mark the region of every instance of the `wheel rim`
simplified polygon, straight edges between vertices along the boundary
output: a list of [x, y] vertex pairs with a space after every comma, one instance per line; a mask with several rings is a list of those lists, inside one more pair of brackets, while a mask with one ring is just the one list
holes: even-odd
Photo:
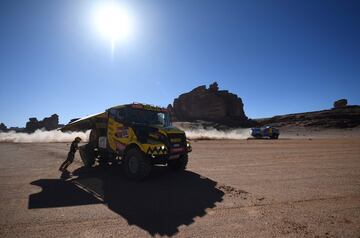
[[132, 174], [136, 174], [138, 170], [139, 163], [137, 157], [133, 156], [131, 158], [130, 156], [129, 163], [129, 169]]

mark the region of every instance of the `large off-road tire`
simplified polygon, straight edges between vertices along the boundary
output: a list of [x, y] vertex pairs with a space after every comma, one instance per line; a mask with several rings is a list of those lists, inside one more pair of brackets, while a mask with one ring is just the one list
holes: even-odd
[[95, 162], [96, 154], [94, 150], [92, 145], [90, 144], [86, 144], [80, 147], [79, 148], [79, 152], [82, 160], [84, 164], [84, 166], [88, 168], [93, 166]]
[[274, 139], [278, 139], [279, 135], [278, 134], [274, 134], [269, 138]]
[[180, 171], [185, 170], [188, 162], [188, 155], [186, 154], [179, 156], [179, 159], [173, 160], [169, 160], [168, 163], [168, 167], [173, 170], [176, 171]]
[[130, 179], [137, 180], [142, 180], [144, 179], [150, 174], [151, 170], [151, 164], [149, 159], [145, 157], [145, 156], [142, 151], [136, 148], [131, 148], [126, 154], [123, 163], [123, 168], [126, 174]]

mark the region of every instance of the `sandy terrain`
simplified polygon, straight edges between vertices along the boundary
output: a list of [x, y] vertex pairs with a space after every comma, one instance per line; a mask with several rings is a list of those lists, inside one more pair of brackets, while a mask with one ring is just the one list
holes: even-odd
[[281, 127], [278, 127], [280, 131], [280, 136], [281, 138], [290, 139], [313, 139], [315, 138], [320, 139], [320, 138], [324, 139], [333, 138], [337, 139], [348, 138], [356, 138], [360, 139], [360, 127], [348, 128], [342, 128], [344, 129], [336, 128], [326, 128], [314, 127], [294, 126], [285, 126]]
[[79, 156], [69, 170], [74, 171], [72, 177], [62, 177], [57, 169], [66, 156], [68, 147], [67, 143], [28, 144], [0, 143], [0, 237], [131, 237], [152, 236], [212, 237], [360, 237], [360, 138], [324, 139], [236, 140], [210, 141], [193, 141], [193, 150], [187, 172], [176, 174], [171, 173], [164, 167], [157, 168], [148, 180], [139, 183], [125, 180], [118, 168], [95, 168], [88, 170], [81, 168]]

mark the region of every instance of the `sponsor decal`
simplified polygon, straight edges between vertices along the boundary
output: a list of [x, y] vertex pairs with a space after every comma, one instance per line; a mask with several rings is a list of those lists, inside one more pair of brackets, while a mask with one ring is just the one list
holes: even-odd
[[119, 127], [116, 129], [115, 136], [115, 137], [120, 138], [127, 138], [128, 136], [128, 127]]
[[98, 140], [99, 144], [99, 148], [101, 148], [106, 149], [107, 147], [107, 137], [105, 136], [101, 136], [103, 137], [99, 137], [99, 142]]
[[181, 147], [179, 148], [171, 148], [170, 152], [173, 153], [177, 153], [185, 151], [185, 148]]
[[177, 143], [181, 142], [181, 138], [173, 138], [169, 140], [173, 143]]
[[176, 159], [177, 159], [181, 156], [178, 154], [176, 155], [171, 155], [169, 156], [169, 160]]

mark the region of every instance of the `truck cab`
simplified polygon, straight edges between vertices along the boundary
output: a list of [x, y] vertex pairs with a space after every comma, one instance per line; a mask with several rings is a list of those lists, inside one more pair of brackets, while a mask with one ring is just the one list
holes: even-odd
[[80, 154], [85, 166], [92, 167], [97, 160], [100, 164], [115, 164], [120, 163], [128, 177], [137, 180], [145, 179], [149, 174], [153, 165], [161, 164], [166, 165], [173, 170], [184, 170], [188, 162], [188, 155], [192, 150], [190, 143], [186, 138], [185, 132], [173, 126], [172, 126], [170, 114], [167, 109], [146, 104], [134, 103], [113, 107], [108, 109], [103, 113], [98, 114], [75, 121], [65, 126], [62, 130], [64, 131], [73, 130], [77, 128], [83, 130], [91, 130], [88, 144], [81, 147]]

